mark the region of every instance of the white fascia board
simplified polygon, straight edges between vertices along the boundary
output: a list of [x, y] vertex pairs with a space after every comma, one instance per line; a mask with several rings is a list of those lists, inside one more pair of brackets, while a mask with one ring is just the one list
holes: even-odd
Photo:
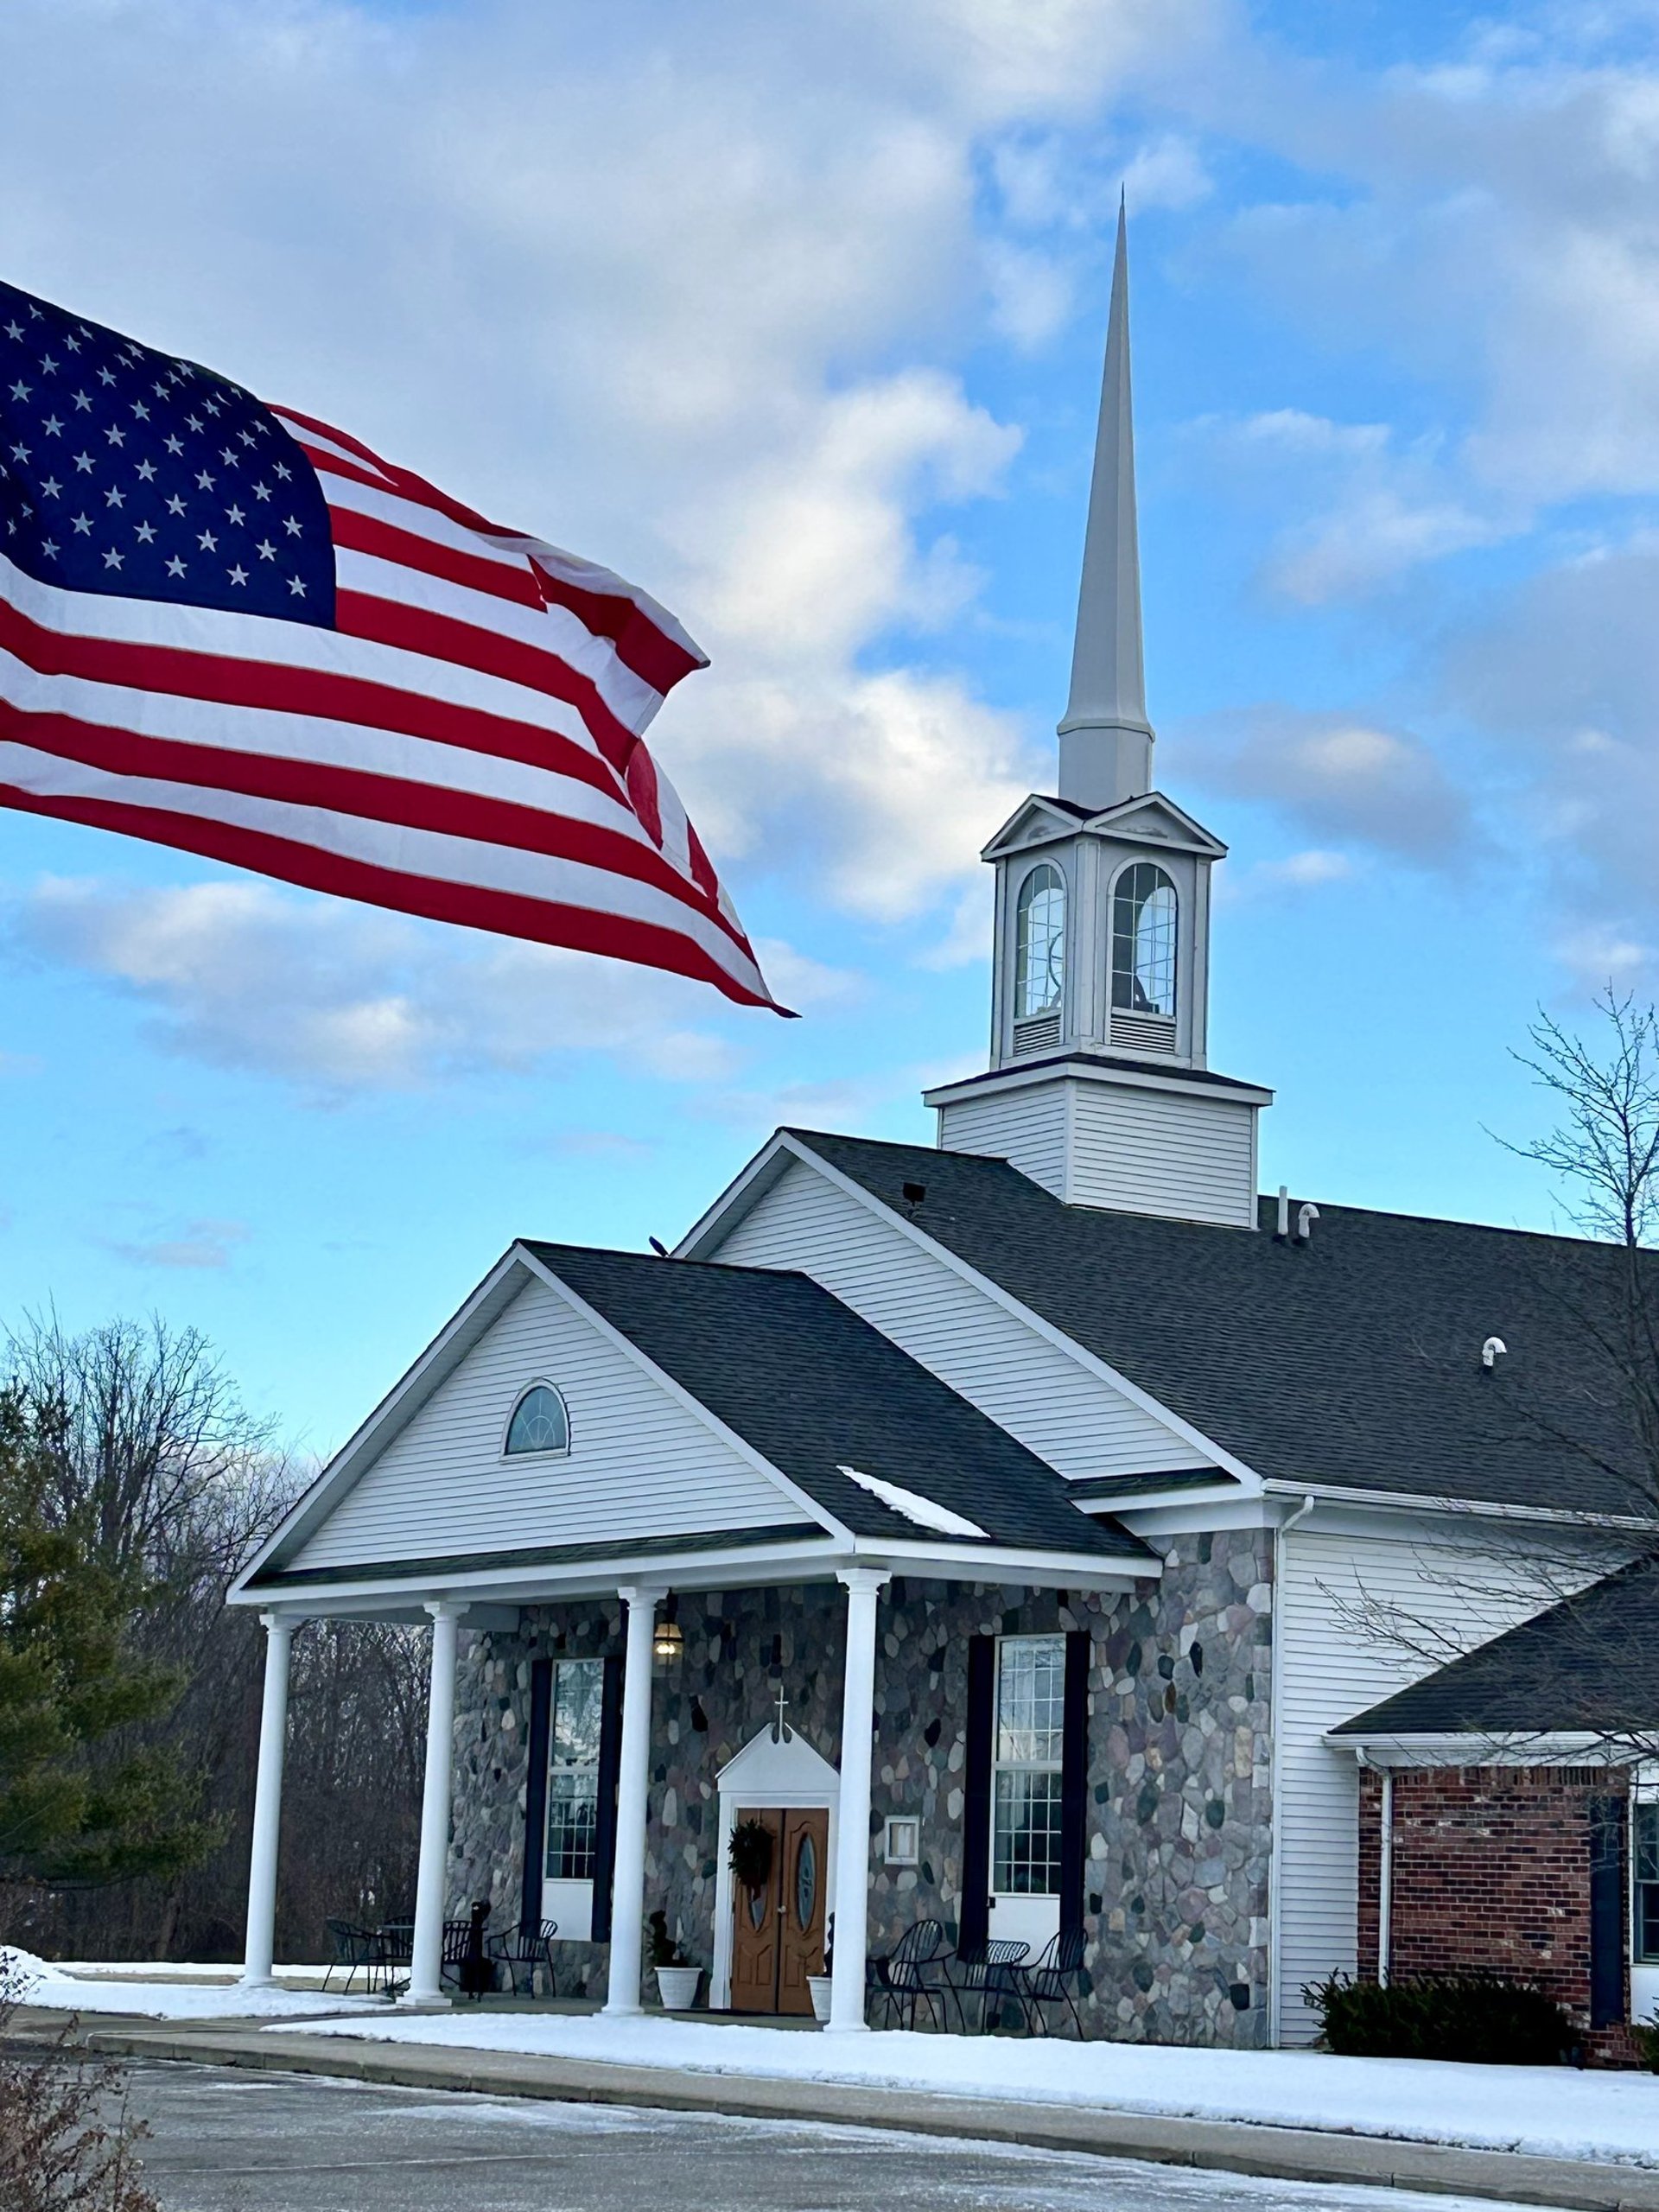
[[428, 1602], [447, 1599], [473, 1606], [503, 1608], [611, 1595], [628, 1586], [686, 1591], [834, 1580], [836, 1567], [854, 1564], [852, 1548], [826, 1538], [812, 1538], [721, 1548], [716, 1540], [706, 1551], [665, 1554], [622, 1548], [608, 1558], [563, 1566], [476, 1567], [449, 1573], [423, 1571], [412, 1561], [406, 1577], [381, 1575], [233, 1593], [230, 1601], [295, 1619], [338, 1617], [409, 1618]]
[[1643, 1755], [1634, 1749], [1625, 1757], [1611, 1751], [1606, 1738], [1587, 1731], [1495, 1732], [1488, 1734], [1472, 1732], [1351, 1735], [1328, 1732], [1323, 1739], [1332, 1750], [1353, 1752], [1359, 1764], [1400, 1770], [1480, 1766], [1518, 1766], [1582, 1764], [1589, 1753], [1615, 1767], [1639, 1764]]
[[1415, 1518], [1438, 1529], [1447, 1518], [1465, 1522], [1477, 1520], [1496, 1526], [1550, 1526], [1621, 1539], [1637, 1533], [1650, 1532], [1655, 1522], [1635, 1516], [1593, 1515], [1569, 1509], [1524, 1506], [1459, 1497], [1397, 1493], [1309, 1481], [1294, 1484], [1272, 1478], [1263, 1486], [1269, 1495], [1300, 1503], [1311, 1496], [1315, 1501], [1315, 1512], [1298, 1525], [1335, 1533], [1363, 1533], [1367, 1514], [1396, 1522], [1402, 1516]]
[[1107, 1382], [1206, 1459], [1234, 1476], [1255, 1495], [1263, 1487], [1255, 1471], [1116, 1370], [890, 1207], [787, 1132], [780, 1132], [776, 1141], [821, 1173], [829, 1182], [930, 1255], [984, 1296], [1090, 1372]]
[[1167, 1071], [1103, 1065], [1098, 1058], [1079, 1052], [1036, 1061], [1025, 1067], [1015, 1065], [931, 1088], [923, 1092], [923, 1104], [931, 1109], [963, 1100], [984, 1097], [1040, 1084], [1079, 1079], [1113, 1088], [1145, 1089], [1165, 1094], [1173, 1091], [1203, 1099], [1265, 1108], [1274, 1101], [1273, 1090], [1231, 1078], [1203, 1080], [1175, 1061]]
[[1090, 1500], [1088, 1510], [1099, 1516], [1108, 1516], [1145, 1541], [1195, 1533], [1276, 1528], [1281, 1517], [1272, 1502], [1259, 1495], [1211, 1492], [1171, 1497], [1167, 1502], [1135, 1500], [1114, 1506], [1109, 1500]]
[[676, 1245], [671, 1256], [677, 1259], [701, 1259], [704, 1248], [712, 1236], [717, 1243], [736, 1228], [753, 1205], [779, 1179], [795, 1156], [780, 1128]]
[[786, 1497], [803, 1515], [838, 1541], [851, 1545], [851, 1533], [819, 1502], [813, 1498], [660, 1367], [629, 1338], [582, 1298], [537, 1255], [518, 1247], [525, 1265], [575, 1312], [695, 1419]]
[[1080, 1587], [1128, 1591], [1141, 1582], [1160, 1580], [1165, 1571], [1162, 1560], [1104, 1560], [1096, 1555], [995, 1547], [961, 1548], [873, 1536], [855, 1538], [854, 1551], [860, 1564], [893, 1563], [896, 1570], [920, 1578], [964, 1582], [1010, 1582], [1034, 1587]]
[[238, 1602], [247, 1580], [296, 1536], [308, 1537], [459, 1363], [520, 1286], [512, 1280], [525, 1271], [525, 1257], [516, 1244], [499, 1260], [388, 1394], [328, 1462], [255, 1554], [237, 1574], [227, 1596]]

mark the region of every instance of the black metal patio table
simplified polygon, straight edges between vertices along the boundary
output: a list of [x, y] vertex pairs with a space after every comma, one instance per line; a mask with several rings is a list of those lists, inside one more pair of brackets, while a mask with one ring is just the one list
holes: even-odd
[[995, 2018], [1000, 2018], [1004, 2000], [1011, 1998], [1018, 2008], [1022, 2024], [1029, 2031], [1029, 2017], [1019, 1980], [1019, 1970], [1029, 1956], [1029, 1943], [1012, 1939], [986, 1939], [983, 1942], [963, 1948], [960, 1947], [948, 1964], [946, 1986], [956, 1998], [958, 2018], [963, 2032], [969, 2032], [964, 1997], [978, 1995], [978, 2033], [987, 2033]]

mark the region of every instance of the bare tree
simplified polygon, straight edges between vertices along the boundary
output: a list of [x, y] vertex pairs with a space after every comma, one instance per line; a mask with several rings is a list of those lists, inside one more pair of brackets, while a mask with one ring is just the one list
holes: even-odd
[[[1507, 1716], [1493, 1730], [1508, 1738], [1566, 1731], [1583, 1739], [1586, 1756], [1620, 1764], [1659, 1756], [1659, 1014], [1609, 988], [1595, 1001], [1600, 1032], [1588, 1040], [1541, 1012], [1517, 1058], [1552, 1103], [1558, 1120], [1544, 1135], [1505, 1147], [1555, 1177], [1580, 1243], [1539, 1242], [1529, 1293], [1558, 1355], [1498, 1365], [1491, 1390], [1499, 1441], [1533, 1457], [1542, 1448], [1560, 1468], [1571, 1509], [1496, 1530], [1489, 1516], [1454, 1511], [1451, 1550], [1421, 1556], [1423, 1603], [1364, 1592], [1340, 1606], [1349, 1625], [1419, 1675], [1459, 1662], [1446, 1688], [1479, 1713]], [[1490, 1664], [1470, 1647], [1523, 1622]]]

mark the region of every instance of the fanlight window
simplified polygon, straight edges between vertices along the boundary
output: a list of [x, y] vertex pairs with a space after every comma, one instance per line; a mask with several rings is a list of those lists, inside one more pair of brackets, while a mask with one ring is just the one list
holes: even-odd
[[1016, 910], [1016, 976], [1014, 1015], [1019, 1019], [1058, 1009], [1061, 1004], [1065, 957], [1065, 896], [1064, 880], [1058, 868], [1046, 862], [1033, 868], [1025, 878], [1019, 892]]
[[556, 1389], [542, 1382], [527, 1389], [516, 1405], [508, 1427], [505, 1451], [509, 1455], [568, 1451], [569, 1445], [569, 1421], [563, 1401]]
[[1112, 1004], [1115, 1008], [1139, 1014], [1174, 1018], [1176, 1004], [1177, 893], [1170, 877], [1151, 862], [1136, 862], [1125, 868], [1117, 880], [1113, 901], [1112, 944]]

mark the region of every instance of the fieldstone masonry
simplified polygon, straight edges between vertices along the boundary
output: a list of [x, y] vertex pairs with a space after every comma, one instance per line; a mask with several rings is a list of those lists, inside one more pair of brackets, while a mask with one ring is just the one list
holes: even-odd
[[[1169, 1545], [1162, 1583], [1125, 1596], [893, 1579], [883, 1592], [879, 1624], [872, 1834], [893, 1812], [920, 1815], [920, 1865], [891, 1869], [871, 1859], [871, 1946], [885, 1949], [917, 1917], [956, 1921], [962, 1861], [967, 1638], [973, 1633], [1029, 1634], [1084, 1629], [1092, 1637], [1089, 1851], [1084, 1900], [1092, 1992], [1084, 2015], [1090, 2033], [1122, 2039], [1264, 2047], [1268, 2033], [1268, 1872], [1271, 1821], [1269, 1709], [1271, 1541], [1260, 1531], [1183, 1536]], [[682, 1657], [654, 1669], [646, 1910], [661, 1905], [691, 1957], [712, 1964], [721, 1767], [770, 1722], [780, 1683], [791, 1726], [837, 1765], [845, 1593], [827, 1584], [681, 1595]], [[487, 1898], [497, 1929], [516, 1923], [521, 1891], [531, 1662], [539, 1656], [593, 1656], [622, 1648], [618, 1603], [527, 1609], [518, 1632], [477, 1634], [464, 1648], [458, 1692], [450, 1910]], [[606, 1947], [559, 1944], [560, 1993], [604, 1993]]]

